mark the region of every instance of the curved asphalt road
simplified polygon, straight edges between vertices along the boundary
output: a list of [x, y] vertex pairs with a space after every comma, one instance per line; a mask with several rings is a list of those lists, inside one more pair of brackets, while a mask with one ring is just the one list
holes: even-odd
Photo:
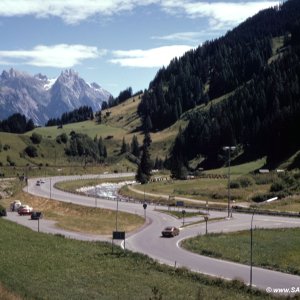
[[[181, 220], [176, 219], [168, 215], [157, 212], [154, 206], [148, 205], [146, 211], [147, 225], [137, 232], [126, 235], [126, 248], [138, 252], [144, 253], [161, 262], [169, 265], [186, 267], [194, 271], [227, 279], [240, 279], [249, 285], [250, 275], [250, 267], [246, 265], [211, 258], [191, 253], [179, 247], [180, 241], [189, 237], [205, 233], [205, 223], [194, 225], [181, 229], [180, 235], [172, 239], [161, 238], [160, 233], [162, 229], [167, 225], [181, 226]], [[55, 189], [53, 185], [58, 181], [82, 178], [106, 178], [128, 176], [135, 175], [130, 173], [118, 174], [78, 176], [59, 177], [47, 178], [46, 182], [40, 186], [35, 186], [36, 180], [31, 179], [26, 190], [30, 193], [44, 197], [62, 201], [74, 203], [87, 206], [95, 206], [115, 210], [116, 208], [116, 201], [102, 199], [72, 194]], [[253, 278], [252, 285], [265, 291], [268, 288], [296, 288], [300, 289], [300, 276], [297, 276], [269, 270], [253, 267]], [[249, 229], [252, 215], [246, 214], [234, 214], [233, 219], [208, 223], [208, 232], [226, 232]], [[300, 227], [300, 218], [289, 218], [258, 215], [254, 215], [253, 227], [259, 228]], [[73, 238], [88, 240], [111, 240], [111, 237], [103, 237], [64, 231], [57, 229], [52, 221], [42, 220], [40, 223], [40, 231], [55, 233], [60, 233]], [[119, 210], [138, 214], [144, 217], [144, 210], [141, 204], [132, 203], [119, 201]], [[9, 214], [8, 218], [19, 223], [37, 230], [37, 225], [21, 217]], [[211, 212], [211, 218], [218, 217], [226, 217], [227, 212]], [[185, 219], [187, 223], [193, 220]], [[254, 249], [254, 251], [259, 251], [259, 249]]]

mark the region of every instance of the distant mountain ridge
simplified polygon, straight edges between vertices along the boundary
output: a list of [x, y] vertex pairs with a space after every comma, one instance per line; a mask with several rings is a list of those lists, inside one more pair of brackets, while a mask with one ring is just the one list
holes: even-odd
[[96, 83], [88, 83], [78, 75], [78, 73], [71, 69], [63, 71], [56, 79], [50, 79], [46, 76], [42, 74], [37, 74], [33, 76], [26, 73], [11, 68], [9, 71], [4, 70], [0, 76], [0, 119], [5, 119], [11, 115], [18, 112], [33, 120], [35, 124], [42, 125], [46, 123], [51, 118], [55, 118], [59, 117], [65, 112], [71, 111], [82, 106], [90, 106], [95, 111], [100, 110], [103, 101], [107, 102], [111, 94]]

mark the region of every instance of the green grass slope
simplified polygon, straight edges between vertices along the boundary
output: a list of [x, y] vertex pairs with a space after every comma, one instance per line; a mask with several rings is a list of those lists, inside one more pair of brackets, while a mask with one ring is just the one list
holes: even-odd
[[0, 280], [5, 289], [20, 295], [22, 299], [123, 299], [138, 300], [149, 299], [211, 299], [212, 294], [215, 299], [272, 299], [270, 295], [257, 291], [253, 291], [237, 282], [226, 282], [219, 279], [212, 279], [205, 276], [194, 274], [184, 269], [163, 266], [143, 255], [129, 252], [124, 252], [116, 246], [113, 254], [111, 244], [78, 241], [35, 232], [10, 222], [0, 219], [0, 239], [1, 243], [0, 254], [1, 259]]

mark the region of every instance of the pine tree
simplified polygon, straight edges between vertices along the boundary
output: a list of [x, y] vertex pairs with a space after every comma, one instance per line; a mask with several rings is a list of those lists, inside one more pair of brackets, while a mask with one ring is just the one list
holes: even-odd
[[139, 157], [140, 155], [140, 149], [137, 137], [136, 136], [135, 134], [132, 139], [131, 146], [131, 152], [134, 156]]
[[123, 136], [122, 144], [120, 152], [120, 154], [123, 154], [127, 152], [128, 148], [128, 147], [125, 141], [125, 139]]
[[151, 138], [149, 133], [145, 133], [144, 141], [142, 149], [142, 152], [140, 164], [139, 164], [136, 176], [136, 180], [141, 183], [144, 184], [148, 182], [149, 182], [151, 176], [152, 166], [149, 149], [151, 141]]
[[102, 120], [102, 114], [101, 110], [97, 112], [96, 112], [95, 116], [96, 118], [96, 122], [99, 124], [101, 124]]

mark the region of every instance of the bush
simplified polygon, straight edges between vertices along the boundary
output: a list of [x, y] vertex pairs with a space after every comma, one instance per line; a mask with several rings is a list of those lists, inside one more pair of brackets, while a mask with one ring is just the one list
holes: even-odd
[[246, 177], [242, 177], [239, 179], [240, 185], [240, 186], [244, 188], [250, 186], [251, 186], [255, 183], [254, 182], [253, 178], [249, 177], [244, 176]]
[[252, 201], [253, 201], [257, 203], [263, 202], [273, 197], [270, 196], [270, 194], [259, 194], [257, 195], [256, 195], [252, 197]]
[[68, 137], [66, 133], [63, 133], [61, 134], [56, 137], [56, 142], [60, 144], [62, 143], [66, 144], [68, 140]]
[[233, 181], [231, 181], [230, 184], [230, 188], [232, 189], [236, 189], [240, 188], [240, 182], [237, 180]]
[[15, 166], [16, 165], [15, 162], [14, 163], [9, 155], [7, 157], [7, 161], [10, 166]]
[[30, 138], [33, 143], [36, 144], [40, 144], [42, 140], [42, 135], [35, 133], [33, 133]]
[[285, 187], [284, 183], [283, 181], [279, 179], [279, 180], [276, 181], [271, 185], [270, 190], [272, 192], [277, 192], [282, 191]]
[[38, 156], [37, 149], [37, 148], [31, 145], [29, 146], [27, 146], [24, 150], [26, 154], [30, 157], [36, 157]]
[[275, 175], [271, 173], [266, 173], [268, 174], [258, 174], [253, 177], [254, 180], [257, 185], [259, 185], [272, 184], [274, 181], [276, 177], [277, 179], [277, 175]]
[[6, 144], [3, 146], [3, 148], [6, 152], [7, 151], [10, 149], [10, 145]]

